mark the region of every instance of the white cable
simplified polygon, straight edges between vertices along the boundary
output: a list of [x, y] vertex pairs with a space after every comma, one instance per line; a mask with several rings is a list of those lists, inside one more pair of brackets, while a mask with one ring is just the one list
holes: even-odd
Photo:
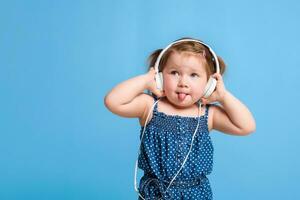
[[[198, 115], [198, 119], [196, 128], [193, 134], [193, 135], [190, 147], [188, 153], [183, 162], [180, 168], [170, 182], [168, 186], [164, 192], [163, 193], [165, 194], [176, 178], [184, 166], [187, 160], [192, 149], [194, 138], [197, 132], [199, 126], [201, 110], [201, 101], [199, 101]], [[141, 143], [142, 145], [143, 138], [146, 128], [148, 120], [152, 110], [153, 110], [155, 105], [157, 104], [160, 99], [158, 99], [152, 106], [150, 111], [149, 112], [145, 122], [145, 124], [143, 128], [142, 136], [141, 136], [139, 149], [138, 156], [139, 158]], [[140, 193], [138, 188], [137, 187], [137, 176], [138, 162], [138, 158], [136, 161], [135, 167], [134, 184], [135, 190], [142, 199], [145, 200], [145, 199]], [[161, 198], [157, 199], [160, 200]]]
[[[146, 128], [148, 120], [152, 110], [153, 110], [155, 105], [157, 104], [160, 99], [158, 99], [152, 106], [147, 116], [143, 129], [142, 135], [140, 141], [139, 149], [138, 154], [138, 156], [139, 158], [141, 145], [142, 144], [143, 138]], [[137, 176], [138, 160], [138, 159], [136, 161], [135, 168], [134, 183], [135, 191], [138, 192], [139, 196], [144, 200], [144, 199], [141, 194], [140, 194], [138, 189], [137, 186], [137, 178], [136, 180]]]
[[200, 118], [201, 108], [201, 103], [199, 103], [198, 115], [198, 119], [197, 126], [194, 132], [191, 143], [189, 150], [189, 151], [183, 162], [183, 163], [180, 168], [176, 174], [170, 182], [168, 187], [167, 188], [164, 193], [166, 193], [166, 192], [169, 188], [182, 169], [183, 168], [185, 164], [192, 149], [194, 138], [197, 132], [199, 125]]

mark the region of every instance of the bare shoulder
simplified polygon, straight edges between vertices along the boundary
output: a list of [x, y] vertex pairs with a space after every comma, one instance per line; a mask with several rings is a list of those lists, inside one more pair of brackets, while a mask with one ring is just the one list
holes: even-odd
[[216, 104], [210, 104], [208, 116], [208, 124], [209, 130], [210, 132], [213, 128], [214, 129], [218, 130], [217, 125], [216, 127], [217, 124], [220, 120], [220, 115], [224, 115], [227, 113], [225, 113], [223, 108], [220, 105]]
[[138, 95], [134, 100], [136, 103], [137, 104], [133, 104], [133, 110], [137, 109], [138, 110], [138, 114], [134, 117], [140, 118], [138, 119], [144, 118], [146, 112], [151, 108], [148, 107], [151, 107], [151, 103], [153, 103], [153, 97], [150, 95], [146, 93], [142, 93]]
[[209, 104], [208, 119], [208, 128], [210, 132], [213, 128], [213, 124], [214, 114], [216, 111], [217, 110], [221, 108], [217, 105], [215, 104]]
[[210, 130], [214, 129], [219, 130], [218, 126], [219, 122], [223, 120], [224, 116], [227, 116], [226, 112], [224, 110], [221, 105], [215, 104], [210, 104], [209, 114], [208, 120], [209, 130]]
[[[139, 122], [141, 126], [144, 126], [146, 121], [147, 116], [152, 107], [153, 104], [155, 100], [154, 99], [151, 95], [144, 93], [141, 96], [141, 97], [145, 105], [143, 112], [141, 116], [140, 118], [139, 116]], [[149, 117], [148, 122], [151, 120], [153, 112], [152, 111]]]

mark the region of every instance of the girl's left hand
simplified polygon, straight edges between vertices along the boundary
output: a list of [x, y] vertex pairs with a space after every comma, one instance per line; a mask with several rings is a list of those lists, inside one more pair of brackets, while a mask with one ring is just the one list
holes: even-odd
[[216, 89], [214, 91], [207, 99], [202, 97], [201, 100], [203, 104], [210, 104], [208, 103], [219, 101], [217, 102], [222, 102], [227, 91], [224, 84], [223, 79], [221, 74], [217, 73], [216, 73], [211, 76], [217, 80], [217, 82]]

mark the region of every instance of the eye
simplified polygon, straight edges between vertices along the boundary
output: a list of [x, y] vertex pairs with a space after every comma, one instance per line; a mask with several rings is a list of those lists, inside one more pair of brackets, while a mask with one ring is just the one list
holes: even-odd
[[174, 75], [178, 75], [180, 74], [176, 71], [171, 71], [170, 74]]
[[191, 76], [194, 77], [198, 77], [200, 76], [196, 73], [192, 73]]

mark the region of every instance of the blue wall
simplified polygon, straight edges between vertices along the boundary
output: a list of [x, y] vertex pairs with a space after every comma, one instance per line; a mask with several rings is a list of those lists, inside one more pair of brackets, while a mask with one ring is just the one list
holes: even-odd
[[61, 199], [65, 200], [132, 199], [138, 198], [133, 189], [134, 164], [137, 154], [139, 130], [138, 120], [119, 117], [111, 113], [104, 107], [103, 100], [106, 93], [116, 84], [129, 78], [145, 72], [147, 56], [155, 49], [163, 47], [173, 40], [186, 36], [195, 37], [209, 43], [228, 65], [224, 79], [227, 88], [250, 108], [256, 119], [257, 131], [248, 137], [237, 137], [215, 132], [211, 133], [215, 148], [214, 172], [209, 176], [215, 199], [227, 200], [240, 199], [246, 200], [259, 199], [299, 199], [298, 185], [300, 174], [299, 148], [300, 144], [299, 123], [299, 71], [300, 56], [299, 28], [300, 6], [299, 1], [293, 0], [264, 1], [254, 0], [248, 2], [233, 0], [223, 1], [175, 0], [161, 1], [125, 1], [118, 0], [92, 1], [23, 1], [1, 1], [0, 8], [0, 68], [0, 200], [46, 200]]

